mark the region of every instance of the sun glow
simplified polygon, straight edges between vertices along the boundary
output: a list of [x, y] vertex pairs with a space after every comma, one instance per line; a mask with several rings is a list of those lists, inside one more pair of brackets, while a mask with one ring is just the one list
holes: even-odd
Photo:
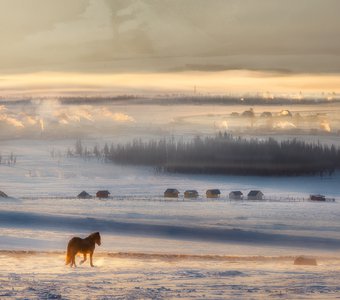
[[125, 93], [146, 94], [169, 93], [193, 93], [193, 87], [198, 87], [194, 90], [197, 94], [202, 93], [222, 94], [233, 93], [259, 93], [268, 99], [273, 99], [277, 92], [293, 98], [300, 99], [306, 94], [327, 92], [332, 91], [333, 96], [340, 92], [340, 74], [320, 74], [316, 75], [302, 74], [292, 74], [238, 70], [236, 71], [206, 72], [139, 73], [96, 74], [84, 73], [39, 73], [15, 75], [1, 75], [0, 87], [3, 95], [49, 95], [78, 94], [82, 95], [93, 94], [120, 94]]

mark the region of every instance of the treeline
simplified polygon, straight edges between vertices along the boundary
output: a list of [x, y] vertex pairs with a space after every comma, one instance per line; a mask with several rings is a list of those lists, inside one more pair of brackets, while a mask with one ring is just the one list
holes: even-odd
[[287, 97], [276, 97], [273, 99], [269, 99], [258, 96], [248, 95], [243, 97], [237, 96], [215, 95], [199, 95], [201, 94], [194, 95], [175, 94], [171, 95], [167, 95], [152, 97], [131, 95], [109, 96], [70, 97], [61, 97], [57, 99], [64, 105], [89, 105], [87, 104], [96, 105], [100, 104], [149, 105], [226, 105], [244, 105], [248, 106], [255, 105], [308, 105], [312, 104], [315, 105], [329, 103], [340, 103], [340, 98], [336, 95], [332, 95], [333, 99], [331, 100], [327, 100], [323, 97], [313, 98], [305, 98], [298, 100]]
[[237, 138], [227, 133], [220, 133], [216, 136], [203, 138], [197, 137], [189, 141], [170, 139], [163, 139], [146, 141], [138, 140], [128, 143], [110, 147], [106, 144], [103, 149], [94, 148], [93, 151], [83, 150], [80, 141], [76, 145], [77, 153], [83, 155], [100, 157], [106, 161], [122, 164], [154, 166], [159, 171], [164, 172], [218, 174], [259, 175], [299, 175], [306, 174], [331, 175], [335, 170], [340, 168], [340, 148], [320, 144], [308, 143], [294, 139], [279, 142], [271, 138], [265, 140]]
[[111, 104], [123, 102], [123, 103], [131, 101], [136, 99], [140, 99], [142, 97], [138, 97], [134, 95], [121, 95], [117, 96], [107, 96], [109, 97], [101, 96], [77, 97], [62, 97], [58, 98], [61, 104], [68, 105], [85, 105], [92, 104], [90, 105], [107, 104]]
[[188, 96], [182, 95], [184, 96], [176, 96], [157, 98], [143, 99], [143, 98], [134, 100], [134, 104], [146, 104], [169, 105], [220, 105], [224, 106], [233, 105], [243, 105], [247, 106], [260, 105], [267, 105], [271, 106], [280, 105], [315, 105], [329, 103], [339, 103], [340, 99], [336, 98], [331, 100], [327, 100], [322, 98], [306, 98], [298, 100], [292, 98], [278, 97], [271, 99], [255, 96], [248, 96], [240, 97], [234, 96], [202, 95]]
[[4, 165], [11, 166], [16, 165], [17, 159], [17, 157], [12, 151], [9, 155], [5, 156], [3, 156], [0, 152], [0, 165]]

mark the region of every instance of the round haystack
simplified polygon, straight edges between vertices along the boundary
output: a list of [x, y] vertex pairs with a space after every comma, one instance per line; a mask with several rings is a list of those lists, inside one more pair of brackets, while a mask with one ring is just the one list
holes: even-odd
[[316, 266], [317, 264], [317, 262], [315, 258], [311, 258], [302, 256], [298, 256], [294, 261], [294, 265], [303, 265]]

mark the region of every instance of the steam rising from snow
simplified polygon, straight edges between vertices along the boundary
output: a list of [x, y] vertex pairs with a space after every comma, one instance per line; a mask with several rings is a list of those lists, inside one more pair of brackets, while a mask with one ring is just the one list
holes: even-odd
[[5, 121], [8, 125], [12, 125], [12, 126], [20, 128], [24, 128], [25, 127], [21, 121], [17, 119], [10, 117], [5, 114], [4, 114], [0, 116], [0, 121]]
[[28, 102], [23, 105], [13, 104], [0, 105], [0, 138], [82, 138], [86, 136], [97, 137], [101, 135], [110, 136], [123, 132], [126, 138], [130, 133], [132, 137], [142, 134], [196, 134], [201, 135], [214, 134], [218, 131], [227, 131], [236, 135], [248, 133], [250, 124], [252, 133], [261, 134], [284, 133], [301, 133], [312, 134], [316, 132], [320, 134], [326, 134], [330, 132], [334, 134], [340, 133], [340, 121], [337, 116], [338, 104], [331, 105], [327, 108], [316, 105], [312, 107], [275, 107], [271, 106], [263, 107], [259, 106], [254, 110], [249, 109], [245, 112], [251, 112], [251, 118], [244, 118], [244, 106], [226, 106], [220, 112], [216, 113], [217, 106], [202, 106], [184, 105], [179, 109], [177, 105], [166, 106], [158, 105], [128, 105], [102, 102], [98, 103], [91, 102], [71, 105], [60, 102], [56, 99], [39, 99]]
[[42, 131], [44, 131], [44, 123], [43, 119], [40, 119], [39, 122], [41, 130]]
[[226, 120], [224, 120], [220, 122], [216, 122], [215, 125], [215, 126], [221, 130], [227, 130], [229, 128], [228, 123]]
[[114, 113], [110, 111], [107, 107], [102, 107], [101, 110], [102, 115], [108, 118], [114, 120], [112, 121], [123, 122], [135, 122], [134, 118], [130, 116], [123, 113]]
[[296, 128], [296, 124], [295, 126], [293, 123], [286, 121], [280, 121], [276, 123], [275, 123], [273, 127], [273, 128], [284, 129], [289, 129]]
[[136, 121], [132, 116], [118, 111], [114, 111], [105, 106], [88, 105], [80, 106], [64, 105], [60, 104], [58, 100], [52, 99], [51, 100], [35, 101], [28, 107], [7, 106], [1, 105], [0, 108], [0, 127], [8, 130], [3, 130], [5, 134], [10, 134], [11, 131], [20, 129], [22, 134], [28, 133], [32, 134], [33, 133], [39, 134], [50, 129], [55, 133], [60, 132], [65, 132], [65, 126], [70, 132], [75, 128], [81, 129], [83, 125], [88, 125], [94, 123], [98, 124], [102, 122], [114, 126], [120, 123], [132, 123]]
[[322, 122], [321, 120], [320, 127], [320, 128], [326, 132], [331, 132], [331, 128], [329, 122], [325, 120], [323, 120]]
[[3, 105], [1, 105], [0, 108], [0, 122], [2, 121], [11, 126], [22, 128], [24, 127], [23, 123], [19, 120], [9, 115], [8, 115], [7, 111], [8, 111], [6, 107]]

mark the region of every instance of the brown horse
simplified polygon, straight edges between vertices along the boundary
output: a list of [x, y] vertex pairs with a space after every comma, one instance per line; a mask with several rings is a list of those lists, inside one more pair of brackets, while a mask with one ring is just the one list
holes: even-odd
[[80, 263], [80, 264], [84, 263], [87, 259], [87, 254], [91, 255], [90, 256], [90, 263], [91, 267], [94, 267], [92, 259], [96, 243], [99, 247], [101, 244], [101, 237], [99, 232], [96, 232], [89, 235], [89, 236], [84, 239], [77, 237], [73, 237], [69, 242], [67, 247], [66, 264], [67, 265], [71, 263], [71, 267], [74, 265], [76, 268], [75, 257], [77, 253], [79, 253], [83, 254], [84, 258]]

